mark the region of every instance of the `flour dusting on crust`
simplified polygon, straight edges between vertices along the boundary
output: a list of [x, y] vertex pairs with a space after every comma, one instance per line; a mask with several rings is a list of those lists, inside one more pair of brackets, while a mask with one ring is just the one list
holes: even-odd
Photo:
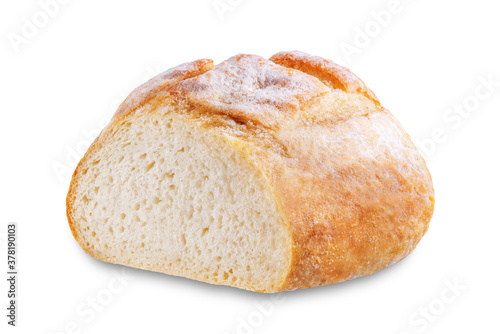
[[188, 103], [198, 108], [204, 109], [214, 113], [225, 114], [235, 119], [245, 123], [249, 121], [268, 127], [276, 126], [294, 116], [301, 106], [309, 100], [329, 91], [328, 87], [316, 78], [299, 71], [280, 66], [260, 56], [244, 54], [239, 54], [217, 65], [214, 69], [199, 76], [182, 81], [169, 87], [168, 91], [175, 97], [186, 99]]
[[270, 58], [273, 62], [286, 67], [294, 68], [316, 77], [331, 88], [340, 89], [349, 93], [361, 93], [373, 101], [376, 105], [380, 105], [378, 99], [374, 93], [366, 86], [364, 82], [348, 69], [335, 63], [331, 60], [316, 56], [313, 56], [303, 52], [297, 51], [278, 52]]
[[214, 67], [213, 61], [209, 59], [201, 59], [195, 61], [184, 63], [170, 69], [161, 73], [135, 89], [125, 100], [120, 106], [116, 112], [115, 117], [121, 116], [126, 113], [130, 113], [137, 108], [156, 96], [159, 93], [171, 85], [182, 80], [196, 76], [206, 72]]

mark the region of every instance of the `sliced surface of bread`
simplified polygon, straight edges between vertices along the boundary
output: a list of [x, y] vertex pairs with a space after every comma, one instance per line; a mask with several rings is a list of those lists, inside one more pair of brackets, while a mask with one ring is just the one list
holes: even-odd
[[215, 66], [211, 60], [204, 59], [180, 65], [161, 74], [134, 90], [121, 105], [108, 125], [91, 146], [74, 173], [67, 198], [67, 216], [74, 237], [88, 254], [103, 261], [261, 292], [291, 290], [335, 283], [371, 274], [401, 260], [413, 250], [426, 231], [433, 212], [434, 194], [430, 175], [423, 159], [399, 123], [362, 81], [347, 69], [325, 59], [296, 51], [278, 53], [268, 60], [254, 55], [239, 54]]

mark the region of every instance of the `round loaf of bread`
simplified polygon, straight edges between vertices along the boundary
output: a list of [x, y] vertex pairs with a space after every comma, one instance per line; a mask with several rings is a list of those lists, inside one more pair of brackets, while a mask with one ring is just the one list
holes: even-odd
[[255, 55], [239, 54], [215, 66], [211, 60], [204, 59], [180, 65], [160, 74], [133, 91], [121, 105], [110, 122], [94, 142], [76, 168], [67, 198], [67, 215], [73, 235], [85, 251], [98, 260], [261, 292], [272, 292], [305, 288], [335, 283], [374, 273], [403, 259], [413, 250], [426, 231], [433, 212], [434, 194], [431, 177], [424, 161], [405, 131], [391, 113], [381, 105], [373, 92], [349, 70], [329, 60], [294, 51], [279, 53], [267, 59]]

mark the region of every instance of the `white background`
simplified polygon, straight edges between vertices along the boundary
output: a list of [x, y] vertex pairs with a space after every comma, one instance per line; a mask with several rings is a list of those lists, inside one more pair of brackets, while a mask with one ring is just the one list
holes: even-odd
[[[2, 1], [0, 7], [1, 42], [0, 81], [1, 114], [0, 123], [0, 233], [1, 241], [0, 332], [25, 333], [284, 333], [499, 333], [499, 264], [500, 113], [500, 23], [498, 2], [490, 0], [459, 1], [401, 0], [396, 7], [389, 0], [335, 1], [204, 0], [200, 1], [69, 1], [44, 9], [52, 14], [47, 17], [38, 1]], [[378, 96], [382, 103], [393, 112], [424, 151], [436, 188], [436, 208], [429, 230], [415, 251], [400, 263], [371, 276], [335, 285], [285, 293], [277, 301], [266, 295], [102, 263], [85, 254], [72, 237], [65, 215], [65, 197], [76, 160], [119, 104], [132, 89], [154, 75], [180, 63], [200, 58], [213, 58], [217, 63], [237, 53], [253, 53], [268, 57], [278, 51], [295, 49], [329, 58], [354, 70]], [[6, 326], [5, 235], [7, 222], [18, 222], [19, 242], [18, 328]], [[125, 283], [114, 279], [116, 273], [125, 274]], [[390, 16], [379, 15], [379, 24], [374, 16], [392, 9]], [[88, 304], [96, 297], [98, 312]], [[497, 84], [485, 87], [484, 80], [491, 80]]]

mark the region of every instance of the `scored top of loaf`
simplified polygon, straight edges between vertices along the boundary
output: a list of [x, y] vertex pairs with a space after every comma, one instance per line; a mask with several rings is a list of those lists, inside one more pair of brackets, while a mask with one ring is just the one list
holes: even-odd
[[232, 57], [215, 66], [212, 60], [202, 59], [182, 64], [160, 74], [134, 90], [120, 106], [115, 114], [114, 118], [135, 112], [153, 99], [157, 103], [168, 97], [185, 103], [200, 110], [215, 114], [224, 114], [240, 122], [257, 124], [269, 128], [277, 127], [288, 119], [295, 119], [298, 112], [307, 102], [332, 90], [339, 90], [347, 93], [358, 94], [374, 107], [381, 106], [376, 96], [361, 80], [348, 69], [339, 65], [332, 61], [297, 51], [279, 52], [268, 60], [257, 55], [241, 54]]

